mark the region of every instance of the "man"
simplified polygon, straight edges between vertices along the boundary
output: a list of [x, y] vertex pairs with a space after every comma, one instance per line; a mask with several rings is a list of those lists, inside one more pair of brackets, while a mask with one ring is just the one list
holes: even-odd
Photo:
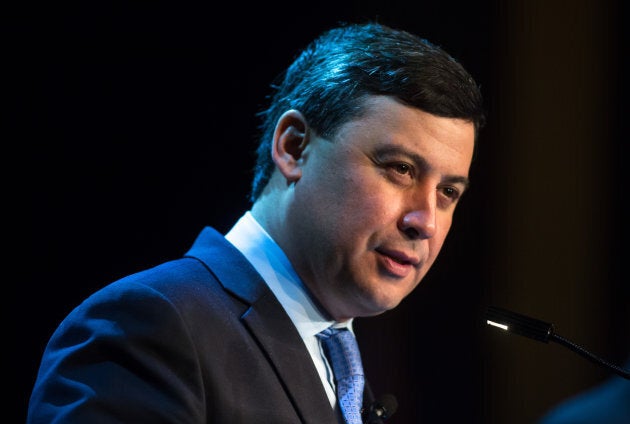
[[[205, 227], [185, 256], [122, 279], [96, 292], [69, 314], [54, 333], [44, 353], [28, 410], [28, 423], [327, 423], [350, 422], [344, 399], [340, 402], [340, 376], [320, 334], [330, 328], [345, 328], [345, 335], [352, 334], [352, 318], [377, 315], [395, 307], [418, 285], [436, 259], [449, 230], [456, 205], [466, 189], [477, 135], [484, 119], [479, 88], [463, 67], [438, 47], [411, 34], [373, 23], [340, 26], [323, 34], [302, 52], [282, 77], [263, 117], [262, 133], [251, 196], [252, 206], [225, 236]], [[359, 388], [359, 410], [365, 421], [373, 421], [371, 389], [367, 382]]]

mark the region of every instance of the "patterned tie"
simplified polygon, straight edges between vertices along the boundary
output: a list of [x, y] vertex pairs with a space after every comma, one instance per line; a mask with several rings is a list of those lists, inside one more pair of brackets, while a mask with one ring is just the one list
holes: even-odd
[[336, 383], [338, 401], [345, 420], [349, 424], [362, 424], [361, 411], [364, 385], [365, 383], [361, 358], [355, 336], [346, 328], [327, 328], [316, 336], [322, 340], [324, 351], [332, 367]]

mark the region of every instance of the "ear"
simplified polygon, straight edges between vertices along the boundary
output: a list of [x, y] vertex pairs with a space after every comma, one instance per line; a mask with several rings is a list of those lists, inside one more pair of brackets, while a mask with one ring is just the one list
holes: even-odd
[[302, 172], [301, 163], [302, 153], [308, 142], [308, 125], [304, 116], [298, 110], [289, 110], [280, 117], [276, 126], [273, 138], [272, 147], [272, 158], [278, 169], [289, 184], [300, 179]]

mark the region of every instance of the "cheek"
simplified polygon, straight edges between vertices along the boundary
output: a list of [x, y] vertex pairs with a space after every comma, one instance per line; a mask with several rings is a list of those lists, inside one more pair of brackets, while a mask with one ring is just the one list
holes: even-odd
[[[378, 175], [370, 166], [355, 165], [339, 166], [314, 166], [316, 172], [305, 173], [303, 178], [296, 187], [300, 203], [309, 205], [304, 210], [305, 214], [304, 219], [308, 219], [311, 223], [324, 229], [328, 236], [333, 238], [342, 237], [348, 242], [358, 243], [360, 238], [364, 238], [384, 227], [396, 222], [398, 212], [401, 203], [400, 194], [394, 191], [383, 182], [382, 176]], [[342, 163], [353, 163], [348, 160]]]
[[393, 193], [388, 192], [387, 187], [369, 180], [369, 178], [351, 177], [330, 188], [337, 192], [335, 209], [338, 208], [338, 217], [343, 221], [346, 230], [350, 227], [355, 227], [360, 231], [382, 226], [395, 222], [400, 203], [400, 199]]

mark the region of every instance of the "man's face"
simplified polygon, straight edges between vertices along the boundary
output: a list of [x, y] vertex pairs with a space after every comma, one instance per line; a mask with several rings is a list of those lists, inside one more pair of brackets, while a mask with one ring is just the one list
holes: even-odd
[[416, 287], [434, 262], [447, 236], [458, 199], [466, 189], [474, 144], [474, 127], [472, 123], [457, 119], [438, 117], [404, 105], [388, 97], [374, 96], [367, 99], [366, 111], [360, 118], [343, 125], [332, 140], [323, 139], [312, 132], [301, 158], [301, 176], [294, 185], [286, 222], [289, 233], [285, 250], [300, 277], [326, 310], [337, 320], [379, 314], [394, 307]]

